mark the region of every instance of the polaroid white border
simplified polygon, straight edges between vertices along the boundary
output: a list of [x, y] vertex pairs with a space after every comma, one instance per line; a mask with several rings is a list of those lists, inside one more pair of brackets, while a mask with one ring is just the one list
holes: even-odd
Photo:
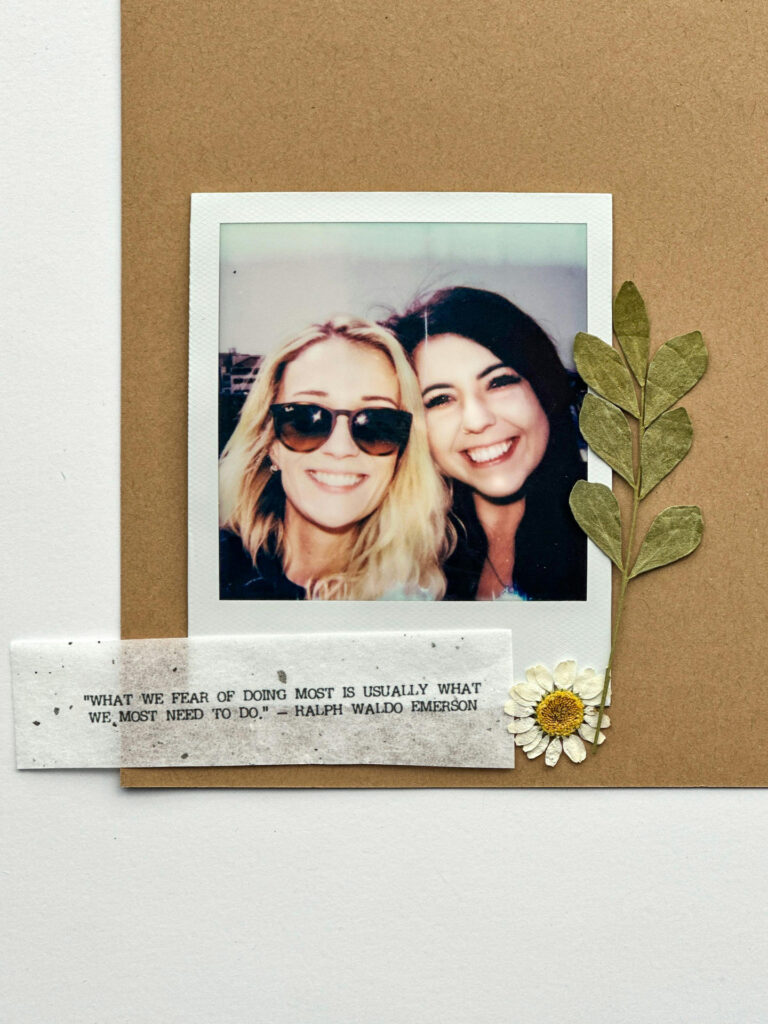
[[[428, 602], [394, 601], [350, 602], [220, 601], [219, 596], [218, 464], [217, 460], [220, 226], [227, 223], [344, 222], [423, 222], [585, 224], [587, 228], [587, 330], [608, 341], [612, 336], [612, 196], [603, 194], [425, 193], [286, 192], [270, 193], [195, 194], [191, 197], [188, 518], [188, 619], [190, 636], [265, 633], [309, 633], [363, 631], [399, 631], [510, 628], [517, 676], [531, 663], [553, 664], [566, 657], [598, 669], [606, 664], [610, 646], [611, 562], [589, 541], [586, 602]], [[611, 486], [611, 470], [590, 451], [588, 458], [588, 479]]]

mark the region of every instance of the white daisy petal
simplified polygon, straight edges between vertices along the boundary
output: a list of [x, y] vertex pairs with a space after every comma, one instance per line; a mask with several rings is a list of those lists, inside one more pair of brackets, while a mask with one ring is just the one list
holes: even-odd
[[579, 672], [576, 678], [576, 682], [580, 682], [586, 680], [590, 678], [596, 674], [595, 670], [591, 668], [585, 668], [580, 672]]
[[543, 737], [545, 736], [540, 729], [537, 729], [538, 735], [530, 741], [522, 746], [523, 752], [528, 753], [540, 745]]
[[515, 717], [522, 718], [530, 716], [533, 711], [534, 705], [525, 704], [521, 704], [516, 701], [511, 700], [506, 703], [504, 707], [505, 713]]
[[576, 662], [572, 660], [568, 660], [559, 663], [554, 670], [554, 680], [558, 687], [562, 689], [570, 690], [576, 677]]
[[[585, 722], [584, 721], [578, 730], [580, 736], [588, 742], [593, 743], [595, 739], [596, 731], [594, 727]], [[598, 745], [602, 744], [605, 740], [605, 736], [601, 731], [599, 735]]]
[[541, 731], [537, 725], [523, 733], [515, 734], [515, 744], [519, 746], [523, 746], [537, 739], [541, 735]]
[[558, 737], [554, 737], [548, 745], [545, 757], [545, 762], [547, 766], [554, 767], [557, 763], [560, 757], [562, 750], [562, 740]]
[[525, 703], [538, 703], [542, 698], [546, 691], [542, 687], [535, 683], [522, 683], [513, 687], [512, 699]]
[[507, 728], [510, 733], [523, 733], [531, 729], [536, 723], [533, 718], [526, 718], [513, 721], [508, 724]]
[[573, 691], [587, 703], [601, 695], [604, 682], [604, 676], [596, 674], [585, 679], [578, 679], [574, 682]]
[[526, 679], [530, 684], [539, 686], [546, 692], [550, 692], [554, 689], [554, 685], [552, 675], [545, 666], [538, 664], [526, 670]]
[[[589, 725], [596, 729], [599, 715], [599, 709], [596, 707], [590, 707], [585, 710], [584, 715], [584, 721]], [[601, 724], [601, 728], [607, 728], [610, 724], [610, 720], [608, 714], [604, 712]]]
[[533, 759], [541, 755], [548, 747], [550, 738], [547, 734], [543, 734], [538, 744], [531, 749], [523, 748], [529, 759]]
[[575, 732], [563, 739], [563, 749], [568, 758], [575, 763], [579, 763], [585, 760], [586, 756], [586, 749], [582, 740]]

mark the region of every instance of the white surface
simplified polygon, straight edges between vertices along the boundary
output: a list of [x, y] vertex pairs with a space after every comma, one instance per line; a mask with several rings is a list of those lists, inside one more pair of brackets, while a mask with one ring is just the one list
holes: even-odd
[[[10, 1024], [166, 1024], [285, 1024], [541, 1024], [756, 1023], [766, 1021], [768, 793], [744, 791], [120, 792], [114, 771], [17, 773], [13, 757], [7, 658], [0, 677], [2, 756], [0, 1018]], [[3, 486], [0, 490], [1, 643], [13, 637], [118, 632], [117, 394], [118, 340], [118, 17], [116, 1], [4, 0], [0, 21], [2, 231], [0, 235]]]

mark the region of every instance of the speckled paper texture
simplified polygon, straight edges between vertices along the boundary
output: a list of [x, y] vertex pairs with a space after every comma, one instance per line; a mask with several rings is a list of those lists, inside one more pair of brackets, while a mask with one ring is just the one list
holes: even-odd
[[513, 768], [514, 746], [502, 709], [512, 677], [511, 633], [502, 630], [469, 632], [381, 633], [112, 641], [16, 642], [11, 650], [18, 768], [150, 767], [305, 764], [370, 764]]

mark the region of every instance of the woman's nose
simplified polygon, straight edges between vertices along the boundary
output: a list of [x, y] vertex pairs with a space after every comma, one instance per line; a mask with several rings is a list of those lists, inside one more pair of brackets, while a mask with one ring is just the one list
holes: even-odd
[[337, 458], [344, 458], [358, 454], [358, 449], [351, 435], [349, 425], [349, 417], [345, 415], [338, 415], [330, 436], [323, 446], [323, 452]]
[[468, 433], [479, 433], [495, 423], [495, 417], [491, 409], [483, 399], [475, 396], [469, 396], [464, 400], [462, 427]]

